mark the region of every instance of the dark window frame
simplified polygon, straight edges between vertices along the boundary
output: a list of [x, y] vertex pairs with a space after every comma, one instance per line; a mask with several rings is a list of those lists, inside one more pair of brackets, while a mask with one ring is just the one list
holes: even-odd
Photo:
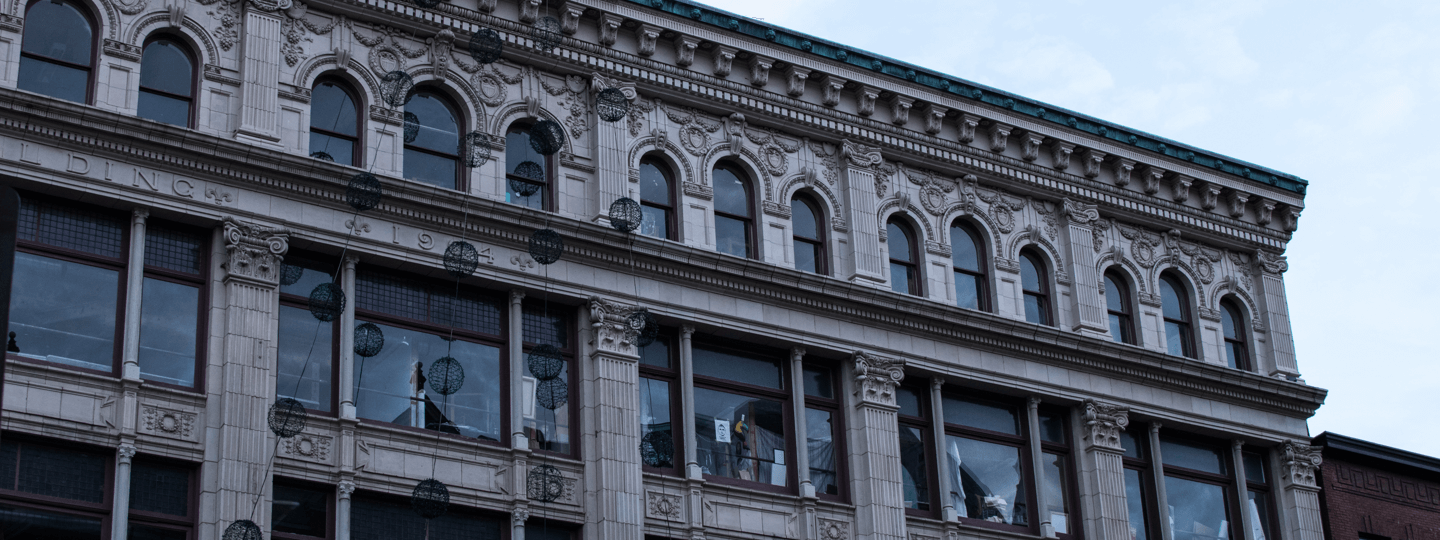
[[21, 445], [15, 464], [15, 474], [18, 476], [25, 451], [22, 446], [61, 448], [95, 453], [106, 456], [101, 502], [93, 503], [25, 492], [18, 489], [6, 489], [0, 488], [0, 503], [33, 508], [38, 510], [90, 517], [99, 519], [103, 538], [109, 536], [113, 510], [114, 482], [116, 461], [113, 450], [67, 441], [63, 443], [49, 439], [15, 433], [6, 431], [3, 435], [3, 440], [7, 443], [17, 443]]
[[[1192, 304], [1190, 300], [1190, 288], [1186, 286], [1187, 282], [1181, 279], [1171, 270], [1160, 273], [1160, 280], [1169, 284], [1175, 291], [1179, 304], [1178, 309], [1184, 319], [1174, 319], [1166, 316], [1163, 301], [1163, 291], [1157, 291], [1161, 297], [1162, 304], [1161, 308], [1162, 324], [1170, 323], [1177, 324], [1181, 331], [1181, 336], [1183, 357], [1193, 359], [1199, 359], [1199, 353], [1195, 338], [1193, 323]], [[1162, 333], [1168, 334], [1165, 328], [1161, 328]]]
[[200, 89], [199, 76], [201, 60], [192, 43], [181, 35], [162, 30], [153, 34], [146, 39], [141, 49], [143, 74], [143, 60], [144, 50], [157, 41], [168, 41], [175, 45], [189, 61], [191, 69], [190, 96], [181, 96], [156, 89], [150, 89], [137, 83], [137, 93], [143, 93], [147, 92], [169, 98], [186, 101], [188, 105], [187, 122], [184, 128], [191, 129], [196, 128], [198, 113], [198, 97]]
[[[786, 485], [778, 486], [757, 480], [746, 480], [709, 474], [702, 474], [705, 481], [763, 491], [788, 494], [798, 493], [798, 473], [795, 466], [796, 452], [793, 405], [790, 380], [793, 376], [789, 370], [788, 354], [782, 354], [777, 350], [753, 346], [726, 344], [696, 336], [692, 338], [692, 350], [698, 345], [704, 348], [761, 358], [773, 355], [781, 377], [779, 388], [770, 388], [702, 375], [691, 370], [693, 387], [776, 401], [780, 403], [786, 449]], [[692, 410], [686, 413], [693, 417], [698, 411]], [[692, 351], [692, 363], [695, 356]]]
[[683, 430], [684, 412], [680, 397], [680, 384], [681, 378], [678, 366], [680, 361], [679, 341], [674, 333], [662, 329], [660, 335], [656, 337], [656, 342], [665, 341], [668, 345], [668, 365], [664, 368], [640, 362], [639, 373], [641, 378], [662, 381], [666, 383], [669, 397], [672, 441], [674, 445], [670, 467], [652, 467], [641, 461], [643, 472], [673, 476], [682, 476], [685, 468], [684, 457], [684, 435]]
[[1248, 322], [1244, 316], [1244, 312], [1237, 308], [1237, 302], [1227, 296], [1221, 299], [1219, 305], [1221, 318], [1228, 316], [1232, 319], [1232, 326], [1235, 331], [1235, 336], [1225, 335], [1222, 319], [1222, 338], [1225, 344], [1225, 350], [1221, 352], [1226, 355], [1227, 364], [1232, 344], [1238, 351], [1234, 368], [1243, 371], [1254, 371], [1255, 367], [1250, 352], [1246, 323]]
[[[464, 108], [457, 105], [457, 101], [448, 93], [438, 86], [424, 85], [417, 85], [412, 93], [412, 97], [427, 95], [437, 100], [453, 114], [456, 120], [456, 144], [453, 153], [449, 154], [409, 143], [404, 143], [402, 149], [402, 170], [404, 152], [410, 150], [436, 157], [452, 160], [455, 165], [456, 175], [454, 179], [455, 183], [453, 187], [447, 187], [437, 184], [430, 184], [442, 189], [448, 189], [463, 193], [468, 191], [468, 183], [469, 169], [461, 158], [459, 150], [464, 141], [467, 118], [464, 113]], [[429, 184], [421, 180], [411, 180], [418, 182]], [[360, 116], [358, 112], [359, 103], [357, 101], [357, 116]]]
[[[910, 225], [909, 221], [893, 214], [887, 219], [886, 224], [887, 230], [892, 223], [901, 230], [905, 237], [904, 241], [908, 244], [910, 254], [914, 261], [907, 261], [895, 258], [893, 254], [895, 250], [889, 249], [897, 239], [886, 237], [886, 257], [890, 265], [900, 265], [909, 268], [913, 273], [914, 279], [909, 281], [907, 294], [919, 297], [924, 297], [924, 277], [922, 273], [923, 268], [921, 263], [924, 259], [924, 253], [917, 250], [916, 229]], [[891, 270], [891, 282], [895, 279]]]
[[[1029, 428], [1030, 421], [1026, 402], [1011, 398], [994, 395], [966, 388], [947, 385], [942, 391], [942, 399], [947, 397], [975, 402], [994, 404], [1010, 408], [1017, 417], [1018, 436], [965, 425], [951, 423], [943, 418], [939, 419], [947, 437], [954, 436], [1004, 446], [1017, 448], [1021, 472], [1021, 482], [1026, 488], [1026, 526], [990, 522], [979, 518], [957, 517], [961, 524], [997, 530], [1038, 534], [1040, 525], [1038, 502], [1038, 491], [1043, 488], [1037, 480], [1037, 473], [1034, 469]], [[1067, 534], [1060, 538], [1068, 538], [1073, 535]], [[1062, 450], [1068, 453], [1068, 448]]]
[[[328, 491], [329, 495], [326, 500], [326, 535], [320, 537], [295, 533], [289, 533], [275, 530], [273, 525], [262, 527], [270, 531], [272, 540], [329, 540], [336, 537], [337, 499], [334, 486], [310, 482], [277, 475], [272, 475], [272, 494], [274, 484], [278, 483], [301, 489], [306, 489], [318, 491]], [[272, 521], [274, 516], [273, 509], [271, 515]]]
[[[1244, 454], [1254, 454], [1258, 456], [1263, 464], [1264, 468], [1261, 475], [1264, 481], [1260, 483], [1249, 479], [1250, 471], [1246, 471], [1244, 486], [1246, 490], [1264, 493], [1267, 497], [1268, 506], [1265, 508], [1267, 520], [1264, 530], [1272, 536], [1281, 529], [1282, 524], [1280, 518], [1279, 506], [1280, 502], [1276, 496], [1277, 490], [1272, 487], [1272, 477], [1270, 473], [1271, 464], [1268, 458], [1269, 451], [1263, 448], [1246, 445], [1242, 447], [1242, 460]], [[1250, 495], [1246, 494], [1244, 498], [1248, 503]], [[1242, 508], [1240, 512], [1248, 512], [1248, 508]]]
[[[499, 534], [497, 540], [507, 540], [511, 538], [512, 524], [512, 514], [479, 506], [462, 505], [453, 498], [447, 510], [447, 516], [454, 514], [474, 519], [491, 520], [497, 523], [497, 527]], [[389, 493], [367, 489], [357, 489], [351, 496], [352, 510], [350, 514], [350, 524], [353, 538], [358, 537], [355, 533], [355, 518], [363, 513], [353, 510], [357, 502], [383, 504], [392, 505], [409, 509], [411, 503], [408, 495]], [[435, 519], [446, 519], [445, 515]]]
[[[331, 323], [331, 353], [330, 357], [331, 365], [330, 411], [324, 411], [306, 408], [308, 414], [327, 417], [337, 417], [339, 413], [339, 384], [354, 384], [353, 381], [343, 383], [338, 381], [340, 358], [340, 317]], [[277, 288], [280, 305], [309, 311], [309, 297], [282, 292]], [[333, 262], [326, 257], [310, 253], [302, 253], [292, 248], [285, 258], [293, 260], [297, 259], [321, 266], [329, 266]], [[355, 325], [359, 326], [360, 322], [357, 315]], [[277, 375], [278, 373], [278, 351], [277, 353]]]
[[[20, 45], [22, 58], [28, 57], [37, 60], [75, 69], [81, 69], [87, 72], [86, 83], [86, 97], [83, 105], [94, 105], [96, 96], [96, 77], [100, 56], [100, 35], [103, 28], [100, 18], [94, 13], [91, 6], [84, 2], [75, 0], [60, 0], [61, 3], [68, 3], [74, 6], [77, 11], [91, 24], [90, 64], [87, 68], [65, 61], [37, 54], [24, 51], [23, 34], [23, 28], [21, 33], [22, 39]], [[30, 20], [29, 11], [36, 4], [43, 1], [55, 1], [53, 0], [30, 0], [25, 7], [25, 20]], [[17, 88], [19, 87], [18, 74], [17, 76]]]
[[[578, 459], [582, 457], [581, 449], [583, 442], [579, 436], [580, 416], [580, 367], [577, 359], [579, 355], [579, 334], [578, 323], [572, 315], [574, 307], [561, 304], [549, 307], [548, 312], [542, 307], [539, 311], [550, 316], [557, 316], [565, 322], [566, 347], [558, 348], [566, 366], [567, 399], [565, 406], [568, 412], [570, 452], [561, 452], [536, 448], [531, 449], [531, 453]], [[522, 302], [522, 359], [527, 358], [530, 351], [541, 343], [524, 340], [523, 319], [531, 308], [536, 307], [536, 302]], [[535, 439], [527, 435], [533, 445]], [[528, 373], [528, 368], [523, 368], [522, 373]], [[501, 354], [502, 364], [506, 355]], [[537, 424], [539, 423], [537, 402]]]
[[952, 276], [956, 272], [975, 277], [980, 285], [977, 291], [977, 310], [984, 312], [992, 312], [991, 299], [989, 295], [989, 269], [985, 255], [987, 251], [984, 236], [980, 234], [978, 228], [961, 219], [957, 219], [950, 225], [952, 254], [956, 242], [955, 237], [955, 230], [960, 230], [967, 235], [970, 241], [974, 244], [977, 255], [978, 272], [954, 266], [952, 257]]
[[[711, 185], [714, 186], [714, 172], [722, 169], [734, 175], [739, 181], [745, 193], [746, 207], [749, 212], [749, 216], [741, 216], [718, 210], [718, 203], [713, 210], [715, 217], [724, 217], [742, 222], [745, 228], [746, 252], [745, 258], [759, 260], [760, 256], [760, 250], [758, 244], [758, 234], [756, 222], [755, 190], [753, 177], [745, 172], [744, 168], [738, 164], [728, 160], [722, 160], [715, 164], [711, 171]], [[717, 237], [715, 241], [719, 242], [717, 225], [716, 230]]]
[[664, 205], [646, 200], [643, 195], [643, 187], [639, 192], [639, 204], [643, 207], [648, 207], [661, 210], [665, 216], [666, 234], [663, 239], [679, 241], [678, 218], [678, 211], [680, 198], [677, 193], [677, 184], [673, 169], [666, 159], [656, 153], [651, 153], [642, 157], [640, 163], [641, 168], [647, 165], [655, 167], [660, 173], [667, 183], [667, 193], [670, 199], [670, 204]]
[[[1112, 336], [1117, 342], [1134, 345], [1138, 344], [1133, 315], [1134, 309], [1130, 292], [1130, 283], [1122, 272], [1112, 268], [1103, 272], [1102, 278], [1114, 283], [1116, 287], [1107, 286], [1105, 291], [1107, 315], [1120, 317], [1121, 336]], [[1108, 295], [1112, 294], [1112, 288], [1114, 293], [1119, 296], [1118, 302], [1124, 310], [1118, 311], [1110, 308]]]
[[[1142, 511], [1147, 521], [1143, 524], [1131, 524], [1137, 531], [1142, 530], [1148, 540], [1160, 540], [1161, 536], [1157, 494], [1158, 484], [1153, 475], [1153, 470], [1151, 462], [1153, 455], [1149, 448], [1150, 444], [1148, 428], [1142, 428], [1130, 438], [1139, 446], [1135, 450], [1139, 457], [1134, 457], [1127, 455], [1122, 455], [1122, 469], [1133, 470], [1137, 472], [1140, 480]], [[1131, 426], [1140, 426], [1137, 422]]]
[[[558, 199], [555, 187], [555, 155], [544, 155], [541, 165], [544, 172], [544, 178], [538, 183], [541, 187], [541, 211], [550, 212], [555, 212], [558, 205]], [[508, 164], [508, 138], [511, 133], [523, 134], [529, 141], [529, 131], [535, 122], [528, 120], [520, 120], [511, 124], [505, 132], [507, 143], [507, 162], [503, 165], [505, 172], [505, 189], [507, 194], [511, 193], [509, 186], [509, 181], [513, 180], [525, 183], [536, 184], [534, 180], [516, 175], [511, 173]], [[512, 205], [518, 203], [511, 200]]]
[[[1211, 448], [1218, 454], [1225, 471], [1221, 474], [1216, 474], [1164, 463], [1163, 450], [1160, 463], [1163, 476], [1220, 486], [1223, 493], [1225, 517], [1231, 529], [1228, 533], [1230, 538], [1244, 538], [1243, 519], [1237, 512], [1244, 512], [1241, 508], [1236, 507], [1237, 490], [1234, 474], [1236, 467], [1229, 445], [1214, 440], [1191, 434], [1162, 429], [1160, 439]], [[1158, 478], [1156, 484], [1164, 482], [1164, 478]]]
[[1023, 275], [1021, 281], [1022, 297], [1035, 297], [1038, 301], [1041, 321], [1031, 323], [1052, 327], [1056, 326], [1052, 297], [1052, 289], [1049, 278], [1051, 274], [1047, 259], [1033, 248], [1027, 247], [1020, 251], [1021, 265], [1027, 259], [1036, 269], [1039, 285], [1039, 290], [1026, 289], [1024, 282]]
[[793, 223], [791, 224], [792, 244], [798, 244], [802, 243], [815, 247], [816, 255], [816, 275], [830, 276], [830, 261], [827, 236], [826, 217], [822, 206], [817, 203], [814, 195], [798, 192], [791, 197], [791, 204], [798, 202], [808, 207], [815, 217], [816, 238], [806, 238], [797, 233]]
[[[1045, 440], [1043, 435], [1036, 441], [1043, 455], [1048, 452], [1059, 455], [1067, 468], [1061, 471], [1064, 476], [1066, 497], [1069, 504], [1066, 514], [1068, 533], [1057, 533], [1057, 537], [1063, 540], [1078, 540], [1083, 537], [1083, 516], [1080, 510], [1080, 496], [1079, 485], [1081, 478], [1079, 468], [1080, 464], [1078, 453], [1074, 451], [1069, 409], [1061, 406], [1050, 404], [1040, 404], [1038, 415], [1048, 414], [1060, 419], [1062, 424], [1062, 442], [1058, 443]], [[1037, 500], [1041, 490], [1046, 489], [1041, 472], [1035, 471], [1033, 485]], [[1045, 518], [1037, 513], [1045, 510], [1036, 504], [1036, 518], [1037, 526]], [[1078, 520], [1068, 519], [1077, 515], [1082, 518]]]
[[[317, 78], [311, 87], [312, 93], [315, 88], [322, 84], [331, 84], [347, 95], [355, 106], [356, 115], [355, 122], [356, 135], [352, 136], [318, 127], [314, 124], [313, 111], [310, 117], [310, 132], [317, 133], [330, 137], [350, 141], [353, 146], [351, 166], [364, 168], [365, 158], [365, 123], [362, 112], [365, 108], [359, 93], [355, 91], [353, 85], [347, 80], [337, 75], [327, 74]], [[308, 149], [312, 154], [318, 150], [314, 148]], [[312, 112], [314, 107], [313, 100], [310, 107]]]
[[[836, 483], [839, 491], [835, 494], [829, 494], [816, 490], [817, 498], [843, 502], [849, 500], [849, 480], [847, 462], [848, 452], [845, 433], [846, 419], [844, 415], [843, 393], [838, 367], [810, 361], [802, 361], [802, 374], [804, 368], [823, 370], [830, 375], [831, 386], [835, 394], [835, 398], [827, 398], [806, 394], [802, 396], [804, 408], [811, 408], [831, 413], [832, 437], [834, 446]], [[809, 434], [797, 434], [797, 438], [792, 444], [798, 447], [799, 439]], [[805, 479], [809, 478], [809, 471], [805, 471]], [[808, 442], [805, 450], [808, 455]]]
[[[154, 226], [193, 233], [200, 241], [199, 274], [192, 274], [159, 267], [145, 262], [142, 279], [142, 292], [144, 279], [155, 279], [188, 286], [195, 286], [198, 290], [196, 324], [196, 340], [194, 385], [189, 387], [152, 380], [145, 380], [146, 384], [155, 385], [180, 390], [185, 392], [202, 394], [206, 392], [205, 383], [209, 323], [211, 270], [211, 233], [201, 228], [168, 221], [151, 218], [146, 221], [147, 236]], [[141, 321], [143, 333], [143, 308]], [[137, 339], [141, 336], [137, 332]]]
[[905, 505], [905, 515], [932, 518], [939, 516], [944, 504], [940, 504], [938, 459], [932, 424], [935, 420], [930, 417], [933, 415], [931, 402], [933, 398], [928, 386], [921, 386], [917, 384], [906, 384], [901, 387], [916, 394], [921, 416], [906, 415], [902, 412], [897, 412], [897, 422], [902, 429], [907, 427], [916, 429], [920, 431], [926, 470], [926, 490], [929, 495], [927, 503], [930, 509], [916, 509]]
[[[132, 507], [128, 511], [127, 525], [141, 524], [171, 529], [183, 529], [189, 532], [188, 538], [195, 538], [195, 527], [199, 517], [200, 483], [198, 464], [148, 455], [137, 455], [133, 458], [131, 471], [133, 476], [133, 463], [141, 462], [186, 469], [188, 473], [187, 516], [182, 517], [155, 512], [136, 510]], [[132, 491], [134, 486], [132, 477]]]

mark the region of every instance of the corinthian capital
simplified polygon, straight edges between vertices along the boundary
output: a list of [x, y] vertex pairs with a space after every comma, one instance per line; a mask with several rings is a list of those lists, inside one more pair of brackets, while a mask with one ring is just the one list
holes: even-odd
[[1088, 204], [1072, 200], [1068, 198], [1063, 198], [1063, 208], [1068, 218], [1072, 223], [1081, 224], [1087, 224], [1099, 219], [1098, 206], [1094, 204]]
[[904, 378], [904, 360], [881, 357], [857, 351], [854, 356], [858, 397], [865, 403], [892, 406], [896, 406], [895, 390]]
[[1120, 442], [1119, 433], [1128, 427], [1128, 409], [1115, 405], [1108, 404], [1092, 400], [1085, 400], [1085, 411], [1083, 419], [1085, 423], [1084, 438], [1086, 443], [1093, 447], [1103, 448], [1120, 451], [1124, 450]]
[[1291, 441], [1285, 443], [1282, 448], [1284, 455], [1284, 475], [1285, 481], [1292, 485], [1308, 487], [1316, 487], [1316, 474], [1323, 461], [1321, 448]]
[[255, 225], [243, 224], [231, 216], [224, 217], [224, 237], [229, 258], [226, 267], [230, 276], [248, 278], [271, 284], [278, 284], [279, 268], [288, 247], [289, 231], [284, 229], [272, 229]]
[[637, 355], [636, 339], [640, 329], [631, 327], [629, 316], [636, 311], [634, 307], [601, 298], [593, 295], [588, 301], [594, 338], [593, 342], [597, 350], [601, 351], [631, 355]]

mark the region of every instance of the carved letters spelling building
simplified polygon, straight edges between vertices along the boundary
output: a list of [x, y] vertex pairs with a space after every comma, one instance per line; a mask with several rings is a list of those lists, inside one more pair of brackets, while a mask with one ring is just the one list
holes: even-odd
[[1326, 394], [1298, 378], [1282, 274], [1307, 183], [1292, 176], [683, 0], [33, 0], [13, 0], [0, 15], [0, 168], [23, 194], [0, 452], [0, 518], [7, 538], [219, 538], [226, 532], [281, 538], [687, 539], [908, 540], [979, 538], [1316, 540], [1322, 529], [1306, 423]]

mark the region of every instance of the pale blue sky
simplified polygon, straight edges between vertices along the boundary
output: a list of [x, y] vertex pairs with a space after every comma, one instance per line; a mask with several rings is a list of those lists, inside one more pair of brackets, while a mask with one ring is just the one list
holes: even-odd
[[1326, 404], [1310, 422], [1313, 435], [1327, 430], [1440, 457], [1438, 338], [1438, 305], [1436, 244], [1440, 244], [1440, 183], [1434, 178], [1440, 139], [1432, 131], [1440, 122], [1440, 2], [1358, 2], [1275, 0], [1139, 1], [705, 0], [716, 7], [926, 67], [1300, 176], [1310, 182], [1305, 211], [1290, 249], [1286, 279], [1300, 369], [1308, 383], [1331, 390]]

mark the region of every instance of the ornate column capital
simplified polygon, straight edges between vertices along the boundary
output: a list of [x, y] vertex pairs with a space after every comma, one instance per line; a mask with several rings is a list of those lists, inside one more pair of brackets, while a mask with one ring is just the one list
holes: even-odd
[[1093, 204], [1088, 204], [1072, 200], [1067, 197], [1062, 200], [1065, 215], [1072, 224], [1087, 225], [1099, 219], [1098, 206]]
[[1316, 475], [1323, 462], [1322, 453], [1322, 448], [1294, 441], [1288, 441], [1281, 446], [1283, 454], [1284, 481], [1291, 486], [1298, 487], [1317, 488]]
[[117, 445], [117, 455], [118, 463], [124, 465], [130, 464], [137, 452], [136, 446], [128, 442]]
[[858, 396], [863, 404], [896, 407], [895, 390], [904, 378], [903, 368], [905, 363], [903, 359], [888, 358], [857, 351], [854, 355], [857, 398]]
[[883, 161], [883, 158], [878, 147], [873, 147], [851, 141], [847, 139], [842, 141], [841, 151], [843, 156], [849, 161], [852, 166], [859, 168], [868, 168], [880, 165]]
[[689, 338], [695, 333], [696, 329], [693, 325], [687, 324], [683, 324], [680, 329], [683, 337]]
[[132, 224], [141, 224], [145, 222], [150, 213], [148, 209], [141, 207], [137, 207], [132, 210]]
[[351, 480], [343, 480], [337, 483], [338, 497], [342, 500], [349, 499], [355, 490], [357, 485]]
[[267, 284], [278, 285], [280, 265], [288, 249], [289, 230], [283, 229], [272, 229], [255, 225], [244, 224], [232, 217], [226, 216], [223, 221], [224, 235], [229, 260], [225, 265], [230, 277], [242, 277], [263, 282]]
[[515, 305], [521, 303], [526, 296], [526, 292], [516, 289], [518, 290], [511, 290], [509, 294], [510, 304]]
[[[1084, 441], [1091, 447], [1119, 451], [1125, 450], [1120, 442], [1119, 433], [1128, 427], [1128, 409], [1117, 405], [1108, 404], [1093, 400], [1084, 401], [1085, 411], [1083, 416], [1084, 426]], [[1159, 429], [1159, 424], [1152, 424], [1152, 429]]]
[[791, 348], [791, 360], [801, 360], [806, 355], [807, 351], [804, 347], [799, 346], [795, 346]]
[[1255, 256], [1258, 266], [1264, 273], [1277, 275], [1285, 273], [1288, 269], [1288, 264], [1287, 257], [1283, 255], [1262, 250], [1256, 250]]
[[597, 352], [616, 353], [633, 356], [638, 355], [637, 337], [641, 329], [632, 327], [628, 317], [637, 310], [633, 307], [595, 296], [589, 298], [588, 305], [591, 315], [591, 323], [594, 333], [594, 343]]
[[345, 270], [353, 270], [357, 266], [360, 259], [359, 255], [355, 253], [347, 253], [342, 260], [342, 265]]

